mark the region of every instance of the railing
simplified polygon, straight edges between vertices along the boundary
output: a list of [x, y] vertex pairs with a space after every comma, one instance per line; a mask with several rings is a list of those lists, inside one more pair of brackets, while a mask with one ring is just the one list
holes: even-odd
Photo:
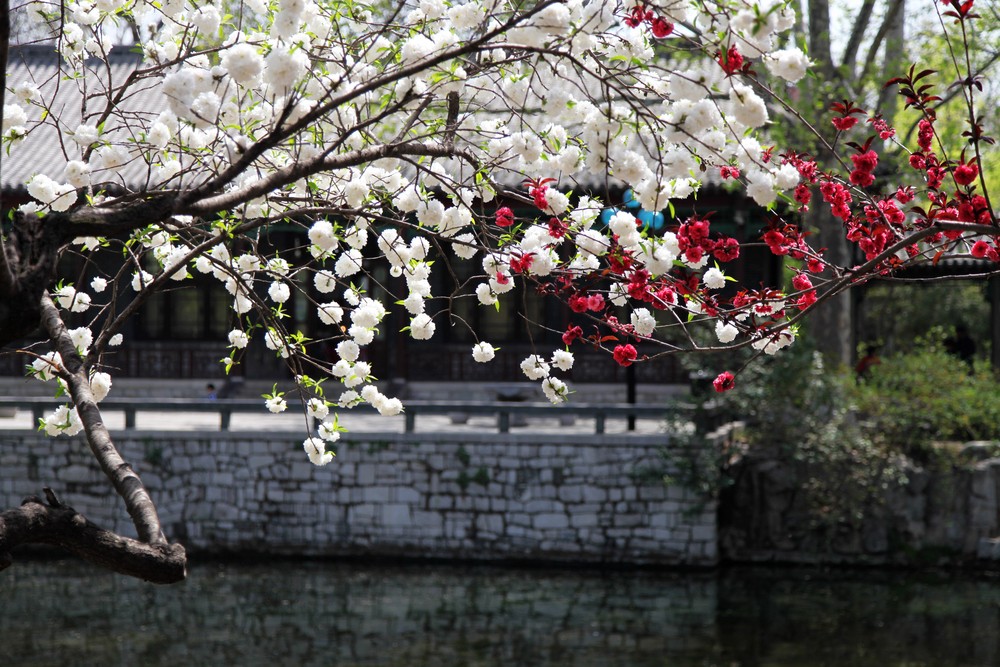
[[[406, 433], [415, 433], [418, 416], [447, 415], [457, 419], [468, 416], [496, 416], [497, 431], [508, 434], [512, 424], [516, 424], [521, 417], [567, 417], [593, 419], [595, 434], [604, 434], [608, 418], [641, 419], [663, 419], [686, 409], [681, 406], [668, 407], [655, 405], [570, 403], [555, 407], [547, 403], [410, 400], [406, 402], [403, 415]], [[220, 430], [229, 431], [233, 413], [252, 413], [267, 415], [261, 399], [185, 399], [151, 398], [144, 399], [108, 398], [100, 403], [101, 411], [124, 413], [125, 429], [136, 429], [136, 415], [140, 412], [218, 413]], [[34, 422], [64, 402], [57, 399], [36, 397], [0, 398], [0, 410], [14, 408], [31, 411]], [[350, 410], [351, 413], [378, 414], [371, 406], [361, 405]], [[289, 402], [288, 411], [301, 410], [301, 404]]]

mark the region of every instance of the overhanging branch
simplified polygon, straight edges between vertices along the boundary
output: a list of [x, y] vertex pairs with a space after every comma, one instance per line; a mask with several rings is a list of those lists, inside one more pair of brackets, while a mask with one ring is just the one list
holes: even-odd
[[68, 385], [72, 399], [84, 427], [87, 442], [101, 468], [123, 500], [141, 541], [155, 545], [166, 545], [167, 541], [163, 533], [156, 508], [139, 476], [121, 456], [111, 438], [92, 392], [87, 371], [52, 299], [45, 293], [41, 303], [43, 327], [62, 358], [65, 370], [61, 375]]
[[101, 567], [158, 584], [167, 584], [182, 581], [186, 576], [186, 555], [183, 546], [176, 544], [149, 544], [111, 532], [96, 525], [72, 508], [59, 502], [54, 493], [46, 489], [47, 502], [37, 497], [28, 497], [20, 507], [0, 513], [0, 571], [11, 565], [10, 549], [25, 544], [46, 544], [59, 547]]

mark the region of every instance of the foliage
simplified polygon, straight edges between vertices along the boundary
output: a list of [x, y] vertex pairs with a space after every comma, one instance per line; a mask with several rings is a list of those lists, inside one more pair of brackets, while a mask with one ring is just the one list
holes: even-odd
[[878, 283], [864, 289], [859, 309], [858, 336], [863, 343], [878, 345], [881, 357], [910, 351], [921, 346], [921, 341], [943, 338], [954, 334], [955, 327], [960, 324], [966, 326], [977, 347], [977, 357], [990, 358], [990, 306], [987, 298], [989, 286], [985, 281], [947, 281], [922, 283]]
[[939, 343], [928, 343], [923, 347], [911, 352], [889, 356], [872, 368], [870, 378], [858, 385], [856, 395], [858, 410], [872, 436], [885, 444], [924, 458], [932, 442], [951, 440], [984, 440], [1000, 438], [1000, 396], [997, 392], [994, 372], [984, 364], [977, 364], [973, 373], [966, 363], [947, 353]]
[[792, 465], [816, 527], [852, 526], [857, 529], [866, 512], [877, 508], [884, 497], [884, 491], [905, 481], [902, 458], [890, 442], [879, 441], [855, 419], [852, 379], [845, 370], [826, 368], [822, 356], [805, 342], [778, 357], [763, 357], [750, 364], [743, 372], [739, 389], [723, 396], [721, 411], [746, 418], [745, 434], [749, 451], [775, 457]]

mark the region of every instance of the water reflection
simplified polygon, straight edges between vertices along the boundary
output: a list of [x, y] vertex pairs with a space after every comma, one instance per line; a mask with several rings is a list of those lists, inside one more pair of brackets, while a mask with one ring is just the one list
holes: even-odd
[[615, 572], [506, 569], [491, 567], [399, 566], [283, 561], [253, 565], [209, 564], [193, 567], [188, 581], [176, 587], [155, 587], [69, 562], [18, 563], [1, 577], [0, 665], [54, 666], [83, 665], [317, 665], [410, 667], [684, 665], [707, 666], [931, 665], [945, 667], [999, 664], [1000, 584], [990, 581], [925, 579], [880, 573], [866, 575], [756, 569], [705, 573]]

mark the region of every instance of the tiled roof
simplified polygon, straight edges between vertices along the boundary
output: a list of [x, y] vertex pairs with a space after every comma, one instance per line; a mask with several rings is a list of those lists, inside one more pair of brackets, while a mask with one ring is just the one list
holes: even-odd
[[917, 280], [945, 277], [955, 277], [988, 276], [996, 271], [997, 265], [989, 260], [975, 258], [967, 256], [944, 256], [936, 263], [927, 261], [909, 266], [902, 270], [895, 273], [892, 277], [896, 279]]
[[[33, 129], [26, 139], [14, 146], [9, 155], [5, 150], [0, 157], [0, 184], [6, 192], [23, 191], [25, 183], [36, 173], [42, 173], [58, 180], [62, 179], [64, 166], [68, 160], [80, 158], [80, 148], [65, 135], [82, 122], [96, 123], [107, 109], [109, 90], [113, 95], [141, 64], [141, 57], [125, 48], [112, 50], [106, 62], [93, 59], [86, 63], [86, 76], [72, 79], [59, 72], [60, 57], [51, 45], [10, 47], [7, 74], [7, 85], [9, 89], [24, 82], [33, 82], [42, 92], [43, 99], [51, 101], [51, 115], [47, 116], [43, 125]], [[113, 116], [105, 123], [106, 131], [112, 134], [123, 124], [121, 119], [137, 115], [157, 116], [167, 105], [157, 85], [142, 82], [129, 88], [127, 95], [114, 107]], [[100, 179], [134, 186], [142, 182], [148, 167], [139, 159], [118, 173], [102, 175]], [[29, 128], [42, 117], [42, 110], [37, 105], [22, 105], [28, 114]], [[7, 92], [6, 104], [14, 103], [12, 94]], [[61, 132], [54, 124], [60, 122]]]

